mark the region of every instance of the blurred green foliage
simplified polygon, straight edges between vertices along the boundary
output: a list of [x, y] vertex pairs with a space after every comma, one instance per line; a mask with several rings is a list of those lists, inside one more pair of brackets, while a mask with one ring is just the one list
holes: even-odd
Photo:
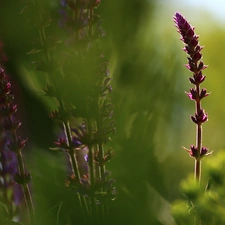
[[[172, 209], [174, 215], [179, 224], [194, 224], [189, 211], [193, 206], [186, 199], [195, 201], [200, 209], [199, 214], [202, 220], [211, 225], [225, 223], [225, 219], [222, 213], [224, 209], [224, 178], [223, 169], [224, 157], [222, 153], [203, 160], [204, 185], [208, 183], [207, 179], [211, 176], [212, 188], [206, 193], [194, 185], [192, 177], [182, 182], [180, 190], [179, 183], [194, 167], [194, 161], [182, 150], [181, 146], [189, 147], [195, 140], [195, 127], [189, 119], [189, 115], [194, 113], [194, 103], [189, 101], [183, 92], [189, 89], [188, 79], [189, 73], [183, 66], [186, 62], [185, 55], [172, 21], [172, 15], [159, 17], [156, 1], [133, 0], [129, 1], [103, 1], [98, 9], [103, 19], [103, 27], [107, 35], [102, 43], [110, 63], [110, 74], [113, 78], [112, 84], [113, 88], [112, 99], [114, 104], [117, 132], [110, 144], [115, 150], [115, 156], [111, 161], [108, 168], [117, 182], [118, 198], [110, 205], [111, 215], [109, 219], [109, 224], [152, 225], [172, 225], [176, 224], [170, 213], [170, 204], [183, 194], [186, 196], [175, 202]], [[20, 95], [14, 97], [19, 105], [20, 114], [25, 128], [23, 132], [29, 139], [29, 148], [25, 154], [25, 159], [32, 174], [32, 188], [39, 224], [75, 224], [80, 215], [75, 214], [76, 205], [71, 201], [73, 194], [64, 188], [64, 184], [67, 174], [64, 155], [53, 153], [48, 149], [57, 138], [56, 126], [48, 117], [49, 112], [55, 107], [51, 100], [43, 96], [41, 89], [45, 87], [47, 79], [44, 73], [37, 72], [32, 62], [39, 58], [39, 53], [32, 55], [27, 53], [34, 49], [34, 44], [38, 39], [37, 29], [33, 16], [26, 7], [27, 1], [18, 1], [7, 0], [1, 1], [0, 18], [0, 34], [5, 45], [4, 50], [9, 59], [5, 66], [13, 81], [14, 88], [20, 90]], [[203, 127], [204, 131], [203, 144], [212, 149], [216, 150], [225, 146], [223, 119], [225, 112], [222, 101], [225, 79], [223, 75], [225, 68], [222, 55], [225, 30], [220, 27], [213, 27], [213, 31], [205, 32], [205, 26], [194, 24], [205, 35], [201, 35], [200, 43], [206, 46], [203, 51], [205, 63], [211, 65], [206, 71], [207, 77], [205, 85], [212, 95], [202, 104], [209, 116], [209, 122]], [[52, 19], [47, 28], [47, 34], [58, 35], [62, 40], [66, 35], [58, 25], [59, 15], [59, 4], [54, 1], [37, 1], [48, 12]], [[77, 91], [76, 82], [67, 82], [73, 89], [72, 98], [78, 98], [81, 93]], [[65, 51], [63, 44], [60, 50]]]
[[184, 224], [189, 225], [193, 224], [195, 220], [201, 221], [201, 224], [210, 224], [214, 225], [219, 224], [225, 224], [224, 210], [225, 208], [224, 200], [225, 194], [224, 190], [225, 176], [225, 155], [224, 150], [220, 150], [219, 152], [208, 157], [203, 161], [205, 161], [204, 172], [205, 172], [200, 187], [193, 179], [193, 175], [189, 177], [181, 182], [181, 190], [180, 190], [183, 195], [183, 199], [176, 200], [172, 206], [172, 212], [176, 220], [177, 224], [181, 225]]

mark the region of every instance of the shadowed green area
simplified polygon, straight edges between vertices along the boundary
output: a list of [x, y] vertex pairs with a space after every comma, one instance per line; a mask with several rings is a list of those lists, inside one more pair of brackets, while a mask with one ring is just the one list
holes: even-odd
[[[194, 168], [194, 160], [190, 158], [181, 146], [188, 147], [195, 142], [195, 126], [189, 118], [194, 112], [194, 103], [185, 96], [184, 91], [188, 91], [191, 86], [188, 82], [189, 72], [183, 65], [187, 62], [185, 54], [181, 49], [183, 47], [172, 21], [173, 14], [169, 15], [158, 8], [155, 1], [142, 1], [138, 0], [124, 1], [103, 1], [98, 9], [103, 19], [102, 25], [107, 34], [101, 43], [109, 60], [109, 66], [113, 89], [112, 95], [117, 131], [108, 145], [114, 147], [115, 155], [106, 168], [112, 172], [112, 177], [116, 179], [118, 195], [117, 199], [109, 205], [110, 213], [109, 224], [151, 225], [176, 225], [171, 213], [171, 203], [180, 198], [173, 208], [177, 216], [188, 223], [184, 208], [186, 204], [182, 195], [185, 191], [180, 188], [180, 183]], [[4, 50], [10, 60], [4, 65], [12, 80], [16, 93], [15, 98], [19, 106], [19, 115], [23, 125], [23, 135], [29, 137], [29, 143], [24, 155], [27, 166], [32, 174], [32, 191], [37, 212], [37, 224], [55, 224], [59, 225], [72, 224], [79, 224], [80, 215], [75, 214], [77, 206], [72, 200], [74, 192], [64, 189], [64, 183], [67, 178], [66, 156], [60, 153], [53, 153], [49, 149], [57, 139], [57, 134], [60, 130], [47, 115], [57, 106], [50, 98], [43, 96], [42, 88], [46, 87], [47, 78], [44, 73], [35, 69], [33, 62], [39, 60], [41, 53], [35, 44], [39, 39], [37, 27], [32, 11], [26, 8], [26, 1], [12, 1], [2, 1], [2, 6], [0, 10], [0, 35], [5, 45]], [[213, 22], [208, 21], [206, 30], [203, 20], [195, 24], [196, 33], [200, 35], [200, 44], [205, 46], [203, 52], [205, 64], [210, 65], [205, 71], [207, 77], [204, 85], [211, 94], [203, 103], [203, 107], [209, 115], [209, 121], [203, 125], [203, 145], [214, 151], [224, 148], [225, 144], [223, 119], [225, 114], [225, 107], [222, 99], [224, 90], [225, 78], [223, 74], [225, 70], [223, 51], [225, 30], [221, 27], [214, 26]], [[69, 35], [57, 24], [60, 18], [59, 5], [52, 1], [40, 1], [41, 6], [51, 15], [52, 20], [47, 23], [46, 36], [59, 37], [56, 56], [60, 55], [63, 61], [69, 53], [64, 42], [59, 42]], [[77, 103], [81, 98], [83, 89], [78, 86], [78, 77], [73, 77], [74, 67], [73, 62], [69, 61], [68, 73], [71, 73], [71, 79], [62, 84], [62, 91]], [[89, 76], [93, 65], [91, 60], [85, 71]], [[211, 198], [204, 200], [199, 197], [200, 204], [207, 205]], [[203, 184], [207, 182], [207, 175], [211, 172], [204, 174]], [[81, 82], [95, 82], [90, 78]], [[189, 186], [187, 180], [182, 187]], [[203, 174], [206, 167], [203, 160]], [[220, 194], [224, 197], [224, 193], [219, 189]], [[195, 187], [190, 180], [190, 187]], [[66, 93], [72, 88], [73, 92]], [[86, 79], [85, 75], [79, 79]], [[210, 165], [210, 156], [207, 160]], [[220, 220], [224, 223], [224, 217]]]

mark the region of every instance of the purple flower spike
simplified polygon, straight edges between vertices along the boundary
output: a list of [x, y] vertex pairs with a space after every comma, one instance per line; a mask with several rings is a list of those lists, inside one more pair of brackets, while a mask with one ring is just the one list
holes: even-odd
[[200, 86], [204, 81], [206, 77], [202, 74], [202, 70], [208, 67], [203, 63], [202, 59], [202, 55], [201, 51], [203, 48], [199, 43], [199, 36], [195, 34], [195, 29], [190, 24], [178, 11], [173, 18], [176, 26], [181, 36], [181, 39], [184, 44], [185, 45], [183, 49], [188, 56], [187, 57], [188, 64], [185, 64], [186, 68], [192, 73], [192, 77], [189, 78], [190, 83], [194, 85], [194, 87], [190, 88], [190, 92], [185, 92], [189, 98], [195, 102], [195, 107], [196, 111], [195, 114], [190, 117], [192, 121], [196, 124], [196, 146], [192, 145], [190, 149], [186, 149], [191, 157], [195, 158], [195, 165], [194, 176], [197, 181], [200, 182], [201, 176], [201, 157], [209, 155], [212, 153], [208, 153], [208, 149], [202, 146], [202, 124], [208, 120], [208, 116], [205, 112], [201, 105], [201, 100], [209, 95], [209, 94], [205, 88], [201, 88]]
[[203, 82], [205, 78], [202, 74], [202, 72], [201, 71], [207, 67], [201, 60], [202, 59], [202, 55], [201, 51], [203, 47], [199, 45], [199, 41], [198, 40], [199, 36], [195, 34], [194, 27], [192, 27], [186, 19], [178, 12], [176, 12], [174, 18], [175, 25], [178, 29], [178, 31], [181, 35], [182, 36], [181, 40], [184, 42], [185, 46], [183, 50], [189, 55], [188, 59], [188, 63], [189, 64], [185, 65], [190, 71], [194, 73], [192, 78], [190, 78], [190, 82], [197, 85]]

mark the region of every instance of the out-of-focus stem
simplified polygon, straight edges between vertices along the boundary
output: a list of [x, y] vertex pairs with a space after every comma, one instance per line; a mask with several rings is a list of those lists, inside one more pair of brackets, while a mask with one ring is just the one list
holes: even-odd
[[[69, 148], [69, 153], [68, 151], [70, 166], [71, 164], [71, 169], [74, 176], [75, 174], [75, 178], [79, 184], [80, 186], [81, 184], [81, 179], [79, 171], [78, 164], [76, 157], [76, 155], [72, 146], [72, 138], [70, 125], [69, 121], [65, 120], [67, 121], [63, 121], [63, 125]], [[46, 44], [46, 39], [45, 30], [43, 27], [39, 29], [39, 34], [40, 40], [43, 50], [43, 52], [45, 59], [47, 63], [51, 64], [51, 59], [49, 53], [49, 51]], [[63, 100], [58, 92], [56, 85], [56, 83], [53, 75], [52, 72], [47, 72], [48, 76], [52, 83], [56, 93], [58, 102], [59, 102], [59, 107], [65, 110]], [[88, 209], [85, 197], [77, 193], [77, 197], [80, 204], [81, 208], [82, 209], [85, 221], [89, 220], [88, 219]], [[37, 11], [38, 14], [41, 22], [43, 19], [40, 11]], [[34, 7], [36, 7], [35, 4], [35, 0], [33, 0]], [[77, 15], [78, 14], [74, 15], [77, 16]]]
[[[94, 148], [93, 143], [89, 143], [88, 146], [88, 151], [89, 149], [88, 156], [89, 169], [90, 179], [90, 185], [93, 191], [93, 193], [91, 193], [91, 224], [93, 225], [97, 225], [98, 223], [98, 215], [97, 210], [96, 199], [94, 191], [95, 181], [95, 173], [94, 156]], [[92, 121], [90, 118], [88, 121], [88, 131], [90, 138], [90, 140], [93, 140], [93, 130], [92, 125], [93, 127]]]
[[67, 140], [69, 148], [69, 154], [72, 164], [72, 171], [74, 174], [78, 182], [81, 183], [79, 170], [78, 168], [78, 164], [75, 154], [74, 149], [72, 145], [72, 139], [71, 130], [70, 126], [69, 121], [64, 121], [63, 124]]
[[[78, 183], [78, 185], [81, 185], [81, 179], [77, 161], [75, 151], [74, 153], [74, 149], [72, 145], [72, 138], [70, 126], [69, 121], [65, 121], [63, 124], [69, 148], [69, 153], [68, 151], [69, 156], [69, 160], [71, 164], [71, 168], [72, 172], [75, 176], [75, 178]], [[77, 195], [81, 208], [82, 209], [85, 221], [89, 220], [88, 219], [88, 209], [85, 197], [77, 193]]]
[[[101, 213], [102, 219], [101, 217], [102, 224], [107, 224], [106, 218], [108, 217], [108, 206], [107, 204], [103, 202], [101, 208]], [[104, 195], [106, 191], [105, 188], [105, 175], [106, 177], [105, 171], [105, 167], [104, 163], [100, 163], [100, 177], [102, 184], [103, 182], [103, 186], [102, 191]], [[102, 143], [100, 143], [98, 144], [99, 150], [99, 157], [101, 162], [103, 162], [104, 158], [104, 148]]]
[[[30, 223], [33, 224], [35, 220], [35, 214], [33, 202], [29, 187], [28, 183], [26, 181], [26, 172], [24, 164], [23, 156], [20, 148], [16, 152], [17, 159], [18, 165], [18, 172], [21, 177], [22, 177], [24, 182], [23, 181], [22, 187], [26, 204], [28, 210], [28, 214], [30, 219]], [[16, 143], [18, 142], [18, 138], [17, 133], [15, 130], [11, 132], [12, 136], [12, 139], [14, 143]], [[12, 121], [12, 118], [11, 119]]]
[[[29, 215], [31, 223], [32, 224], [34, 223], [35, 219], [35, 214], [34, 207], [33, 203], [32, 198], [29, 187], [27, 183], [23, 184], [22, 185], [23, 191]], [[18, 168], [19, 174], [24, 177], [23, 178], [25, 181], [25, 170], [24, 166], [23, 157], [20, 149], [16, 154], [17, 154]]]
[[91, 37], [93, 34], [93, 24], [92, 23], [94, 15], [94, 9], [93, 8], [89, 10], [90, 23], [89, 26], [89, 33]]

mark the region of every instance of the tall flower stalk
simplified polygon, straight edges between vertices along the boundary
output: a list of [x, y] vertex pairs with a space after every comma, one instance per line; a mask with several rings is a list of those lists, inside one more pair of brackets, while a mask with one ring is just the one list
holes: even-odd
[[21, 125], [21, 121], [17, 120], [15, 114], [17, 111], [17, 106], [14, 102], [14, 97], [11, 91], [11, 84], [9, 80], [2, 67], [0, 67], [0, 107], [1, 123], [1, 127], [2, 131], [6, 133], [5, 140], [5, 148], [1, 149], [1, 158], [8, 155], [9, 159], [5, 158], [5, 162], [2, 162], [2, 167], [10, 158], [10, 154], [6, 151], [11, 151], [14, 156], [17, 160], [17, 171], [14, 171], [14, 179], [17, 183], [21, 185], [24, 195], [25, 201], [27, 206], [29, 218], [31, 223], [33, 223], [35, 218], [34, 208], [29, 186], [28, 184], [31, 179], [30, 173], [26, 172], [24, 161], [22, 153], [22, 150], [25, 146], [27, 139], [23, 139], [17, 134], [17, 130]]
[[[112, 118], [113, 112], [113, 105], [111, 102], [110, 94], [112, 90], [108, 67], [108, 63], [99, 40], [105, 36], [105, 32], [101, 27], [102, 22], [95, 9], [100, 5], [100, 0], [75, 1], [71, 0], [60, 0], [61, 7], [60, 11], [61, 17], [59, 24], [60, 32], [65, 31], [65, 40], [51, 39], [51, 36], [47, 35], [47, 23], [52, 20], [43, 16], [43, 9], [38, 8], [39, 6], [37, 2], [33, 1], [33, 6], [41, 24], [37, 26], [40, 39], [38, 48], [40, 48], [43, 55], [42, 59], [35, 62], [37, 69], [46, 73], [48, 77], [46, 88], [44, 88], [45, 95], [53, 97], [58, 108], [52, 112], [50, 117], [61, 122], [63, 129], [63, 135], [60, 135], [56, 142], [57, 150], [63, 151], [67, 154], [70, 167], [70, 174], [66, 186], [75, 190], [78, 201], [83, 212], [85, 223], [94, 225], [107, 224], [108, 203], [115, 198], [115, 180], [108, 178], [110, 173], [106, 170], [105, 165], [113, 157], [113, 152], [111, 148], [105, 150], [106, 143], [110, 140], [110, 136], [115, 132], [115, 122]], [[49, 40], [53, 40], [51, 45], [55, 47], [49, 47]]]
[[202, 146], [202, 126], [208, 119], [208, 115], [202, 107], [201, 103], [203, 98], [207, 97], [209, 94], [205, 88], [201, 88], [200, 86], [204, 81], [206, 77], [202, 72], [207, 66], [203, 64], [201, 50], [204, 48], [200, 45], [198, 40], [199, 36], [195, 34], [194, 28], [189, 23], [179, 12], [175, 12], [174, 21], [178, 30], [181, 35], [181, 39], [185, 46], [183, 49], [187, 54], [188, 64], [185, 65], [189, 71], [193, 74], [189, 79], [190, 83], [194, 85], [194, 87], [190, 88], [190, 92], [185, 92], [191, 100], [195, 101], [195, 114], [191, 116], [192, 122], [196, 124], [196, 144], [190, 146], [190, 149], [186, 150], [189, 152], [190, 156], [194, 158], [195, 160], [194, 177], [196, 181], [200, 183], [201, 179], [201, 159], [205, 156], [210, 154], [207, 148]]

